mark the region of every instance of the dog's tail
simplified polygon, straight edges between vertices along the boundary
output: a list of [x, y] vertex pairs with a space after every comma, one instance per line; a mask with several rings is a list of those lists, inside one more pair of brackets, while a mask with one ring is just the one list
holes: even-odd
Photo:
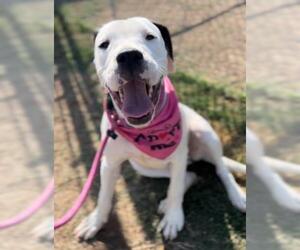
[[246, 174], [246, 165], [243, 164], [226, 157], [223, 156], [223, 160], [225, 165], [228, 167], [231, 172], [242, 173], [242, 174]]

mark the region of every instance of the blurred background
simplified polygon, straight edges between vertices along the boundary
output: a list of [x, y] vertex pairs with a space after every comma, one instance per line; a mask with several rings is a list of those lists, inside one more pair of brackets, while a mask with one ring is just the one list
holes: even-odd
[[[7, 1], [0, 0], [0, 177], [0, 221], [13, 216], [30, 205], [35, 198], [43, 191], [52, 175], [53, 154], [52, 112], [53, 96], [53, 61], [54, 53], [53, 34], [54, 10], [52, 1], [41, 0], [37, 1], [27, 0], [22, 1], [16, 0]], [[42, 242], [34, 232], [34, 228], [48, 219], [52, 214], [52, 204], [50, 200], [47, 205], [31, 218], [24, 223], [8, 230], [0, 231], [0, 249], [20, 249], [25, 250], [48, 249], [52, 246], [51, 242]]]
[[[56, 0], [55, 5], [55, 95], [54, 116], [55, 178], [56, 182], [55, 205], [55, 216], [62, 215], [72, 201], [76, 198], [84, 183], [99, 139], [99, 128], [101, 116], [101, 95], [98, 80], [92, 63], [93, 57], [93, 31], [110, 20], [135, 16], [143, 16], [167, 26], [171, 32], [174, 48], [176, 72], [171, 77], [176, 87], [180, 100], [192, 107], [209, 120], [220, 136], [224, 144], [225, 155], [244, 162], [245, 154], [245, 26], [245, 2], [234, 0], [217, 1], [213, 0], [159, 0], [144, 1], [130, 0], [115, 1], [111, 0], [67, 1]], [[83, 208], [74, 220], [55, 234], [55, 245], [56, 249], [136, 249], [245, 249], [246, 242], [245, 223], [245, 216], [233, 208], [228, 200], [225, 190], [212, 171], [204, 171], [202, 180], [187, 193], [184, 205], [186, 220], [185, 228], [174, 242], [164, 242], [160, 234], [155, 231], [160, 218], [155, 212], [160, 200], [165, 197], [168, 181], [149, 179], [139, 176], [129, 168], [125, 168], [117, 185], [113, 212], [107, 225], [91, 243], [79, 243], [74, 239], [73, 230], [88, 213], [95, 207], [99, 186], [98, 180], [94, 186], [92, 194]], [[245, 188], [245, 177], [240, 177], [239, 181]]]
[[[265, 147], [266, 155], [290, 162], [300, 164], [300, 61], [300, 31], [299, 27], [300, 19], [300, 0], [281, 0], [271, 1], [249, 0], [247, 4], [247, 53], [246, 57], [247, 85], [247, 124], [261, 139]], [[247, 249], [255, 250], [266, 249], [286, 249], [290, 250], [299, 249], [300, 243], [300, 215], [286, 210], [280, 207], [270, 198], [270, 194], [262, 183], [255, 178], [249, 170], [247, 174]], [[300, 194], [300, 175], [286, 174], [282, 177]]]

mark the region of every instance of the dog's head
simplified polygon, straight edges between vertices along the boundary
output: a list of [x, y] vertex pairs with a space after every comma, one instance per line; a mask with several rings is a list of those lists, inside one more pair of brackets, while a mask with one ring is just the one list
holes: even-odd
[[171, 39], [167, 28], [159, 24], [154, 23], [145, 18], [138, 17], [113, 21], [106, 24], [95, 33], [94, 57], [94, 61], [98, 76], [111, 97], [115, 108], [119, 115], [130, 125], [136, 127], [143, 127], [148, 125], [154, 117], [155, 109], [159, 99], [160, 89], [163, 76], [167, 75], [172, 68], [173, 55]]

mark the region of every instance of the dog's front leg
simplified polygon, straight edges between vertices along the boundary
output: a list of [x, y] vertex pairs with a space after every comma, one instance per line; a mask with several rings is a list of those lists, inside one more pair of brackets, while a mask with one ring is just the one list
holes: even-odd
[[95, 236], [96, 234], [103, 226], [107, 222], [111, 209], [112, 205], [112, 201], [114, 190], [114, 188], [120, 172], [121, 161], [113, 159], [110, 157], [104, 157], [101, 164], [101, 186], [98, 197], [97, 206], [93, 212], [82, 221], [80, 225], [76, 228], [75, 232], [77, 237], [82, 239], [87, 240]]
[[184, 223], [184, 215], [182, 206], [185, 188], [186, 167], [187, 163], [187, 152], [181, 152], [179, 156], [176, 160], [171, 163], [170, 170], [171, 171], [170, 176], [170, 183], [167, 196], [165, 214], [162, 220], [159, 225], [158, 229], [163, 232], [164, 237], [171, 240], [177, 237], [177, 233], [183, 229]]

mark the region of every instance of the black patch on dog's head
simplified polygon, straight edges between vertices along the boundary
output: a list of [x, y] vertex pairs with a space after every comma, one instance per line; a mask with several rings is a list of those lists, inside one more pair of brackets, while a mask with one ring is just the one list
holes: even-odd
[[95, 43], [96, 38], [98, 34], [98, 31], [94, 31], [93, 34], [93, 40]]
[[112, 112], [114, 109], [114, 107], [112, 99], [110, 95], [108, 94], [107, 93], [106, 100], [106, 108], [110, 111]]
[[[166, 50], [167, 48], [168, 56], [173, 60], [174, 60], [173, 53], [173, 49], [172, 42], [169, 30], [168, 29], [166, 26], [153, 22], [153, 23], [159, 30], [161, 34], [165, 44]], [[93, 37], [94, 43], [99, 31], [94, 31], [93, 33]]]
[[168, 28], [160, 24], [156, 23], [153, 22], [154, 25], [159, 29], [165, 44], [166, 50], [167, 48], [168, 55], [172, 60], [174, 59], [173, 56], [173, 48], [170, 34]]

